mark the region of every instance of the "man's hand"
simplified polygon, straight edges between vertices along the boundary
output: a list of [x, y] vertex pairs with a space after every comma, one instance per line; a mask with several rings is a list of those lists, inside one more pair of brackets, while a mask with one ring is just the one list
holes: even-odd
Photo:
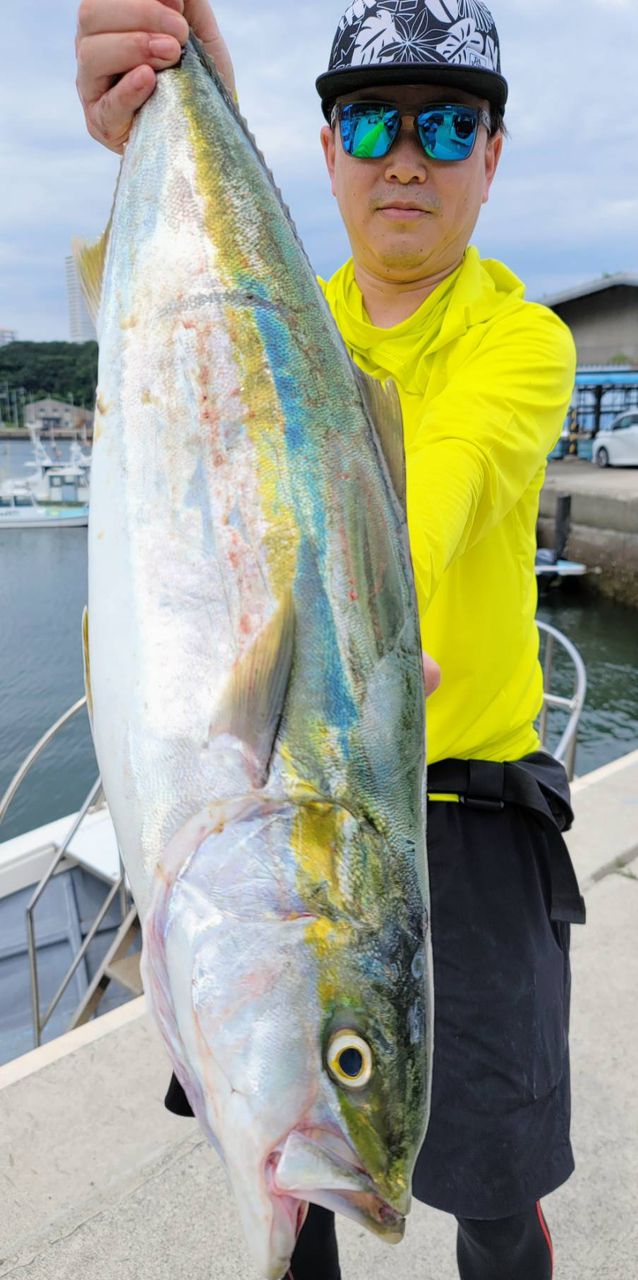
[[79, 10], [76, 49], [78, 68], [77, 85], [89, 132], [96, 139], [114, 151], [121, 153], [128, 138], [135, 113], [150, 97], [156, 85], [156, 73], [178, 62], [190, 27], [211, 56], [231, 93], [235, 94], [234, 72], [228, 50], [207, 0], [82, 0]]
[[424, 673], [426, 698], [432, 695], [439, 688], [441, 681], [441, 668], [431, 657], [424, 652], [423, 655], [423, 665]]

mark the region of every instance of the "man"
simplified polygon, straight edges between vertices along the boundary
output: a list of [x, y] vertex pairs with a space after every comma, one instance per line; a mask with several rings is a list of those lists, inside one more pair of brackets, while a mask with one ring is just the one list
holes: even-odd
[[[567, 780], [561, 766], [540, 751], [534, 724], [543, 698], [535, 615], [535, 524], [546, 459], [560, 433], [574, 381], [574, 348], [569, 333], [553, 314], [524, 300], [524, 286], [503, 264], [482, 259], [469, 244], [482, 204], [487, 201], [503, 148], [507, 84], [501, 74], [498, 33], [483, 0], [355, 0], [340, 22], [328, 70], [317, 82], [326, 123], [320, 136], [330, 177], [354, 255], [323, 288], [354, 361], [375, 377], [396, 379], [404, 415], [410, 535], [424, 643], [434, 661], [427, 668], [429, 690], [434, 689], [438, 662], [444, 681], [429, 705], [429, 851], [435, 978], [435, 1039], [432, 1117], [414, 1177], [415, 1197], [458, 1218], [458, 1264], [461, 1280], [550, 1280], [553, 1248], [539, 1201], [568, 1178], [574, 1166], [569, 1139], [569, 923], [584, 919], [584, 909], [561, 833], [571, 821]], [[234, 90], [231, 59], [205, 0], [83, 0], [78, 31], [79, 90], [91, 134], [118, 151], [126, 143], [132, 116], [154, 89], [156, 72], [176, 61], [190, 22]], [[340, 1276], [333, 1216], [312, 1206], [292, 1262], [292, 1280], [336, 1280]], [[185, 1114], [189, 1105], [174, 1080], [166, 1104]]]

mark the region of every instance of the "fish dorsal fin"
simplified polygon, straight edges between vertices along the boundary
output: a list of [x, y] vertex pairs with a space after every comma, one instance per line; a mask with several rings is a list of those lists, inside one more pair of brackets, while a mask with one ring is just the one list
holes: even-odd
[[89, 635], [89, 623], [88, 608], [85, 606], [82, 617], [82, 636], [84, 679], [88, 714], [92, 725], [93, 718], [93, 703], [90, 672]]
[[95, 324], [99, 313], [102, 291], [102, 286], [106, 257], [111, 231], [111, 219], [100, 239], [92, 244], [79, 238], [74, 238], [72, 242], [72, 251], [91, 318]]
[[270, 620], [259, 634], [249, 650], [236, 664], [219, 708], [210, 726], [211, 738], [225, 733], [237, 739], [248, 748], [257, 773], [253, 780], [255, 786], [262, 786], [266, 780], [287, 694], [293, 657], [295, 622], [292, 592], [288, 591]]
[[357, 382], [361, 393], [364, 405], [375, 429], [396, 494], [404, 510], [407, 508], [406, 466], [402, 410], [396, 383], [390, 379], [382, 383], [353, 364]]

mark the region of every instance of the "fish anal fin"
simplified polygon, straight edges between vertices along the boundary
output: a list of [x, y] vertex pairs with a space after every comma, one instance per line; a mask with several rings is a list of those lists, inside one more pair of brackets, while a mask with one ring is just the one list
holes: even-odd
[[293, 657], [295, 625], [295, 618], [292, 592], [288, 591], [281, 600], [278, 607], [246, 653], [235, 665], [221, 704], [210, 726], [211, 737], [226, 734], [237, 739], [248, 748], [255, 761], [256, 775], [253, 785], [261, 787], [266, 779], [286, 699]]
[[89, 637], [89, 621], [88, 608], [85, 606], [82, 617], [82, 636], [84, 679], [88, 714], [92, 725], [93, 719], [93, 703], [91, 683], [90, 664]]
[[395, 492], [404, 510], [407, 506], [406, 467], [402, 410], [396, 383], [390, 379], [382, 383], [354, 365], [355, 374], [364, 404], [372, 423], [387, 466]]

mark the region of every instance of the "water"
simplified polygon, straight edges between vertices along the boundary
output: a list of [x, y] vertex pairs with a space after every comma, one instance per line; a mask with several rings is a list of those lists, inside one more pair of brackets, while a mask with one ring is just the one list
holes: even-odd
[[[573, 585], [568, 593], [564, 589], [550, 592], [537, 612], [540, 619], [555, 626], [573, 641], [579, 650], [587, 668], [588, 692], [579, 728], [576, 773], [582, 775], [638, 748], [638, 612], [601, 598], [594, 598]], [[571, 663], [557, 661], [555, 692], [571, 696], [573, 684]], [[554, 739], [565, 725], [557, 712]]]
[[[83, 695], [81, 618], [87, 594], [87, 529], [54, 529], [50, 530], [0, 530], [0, 795], [27, 752], [60, 714]], [[589, 691], [579, 737], [577, 772], [581, 775], [638, 747], [638, 613], [608, 602], [556, 592], [540, 607], [539, 616], [565, 632], [581, 651], [588, 670]], [[83, 710], [48, 748], [15, 801], [0, 833], [1, 840], [79, 809], [97, 773], [86, 715]], [[0, 474], [18, 474], [30, 451], [23, 443], [0, 443]], [[557, 690], [568, 693], [569, 674], [558, 665]]]
[[[0, 791], [2, 794], [22, 760], [49, 726], [83, 694], [81, 619], [87, 595], [87, 529], [58, 529], [0, 531]], [[79, 809], [97, 773], [86, 714], [83, 710], [48, 748], [17, 797], [0, 832], [1, 840]]]
[[[87, 596], [87, 529], [0, 530], [0, 795], [27, 753], [52, 723], [83, 695], [81, 619]], [[0, 841], [78, 809], [97, 774], [86, 713], [82, 711], [47, 749], [11, 807], [0, 832]], [[28, 442], [1, 441], [0, 446], [0, 479], [25, 474], [22, 464], [33, 455]], [[68, 458], [69, 443], [58, 444], [63, 459]]]

